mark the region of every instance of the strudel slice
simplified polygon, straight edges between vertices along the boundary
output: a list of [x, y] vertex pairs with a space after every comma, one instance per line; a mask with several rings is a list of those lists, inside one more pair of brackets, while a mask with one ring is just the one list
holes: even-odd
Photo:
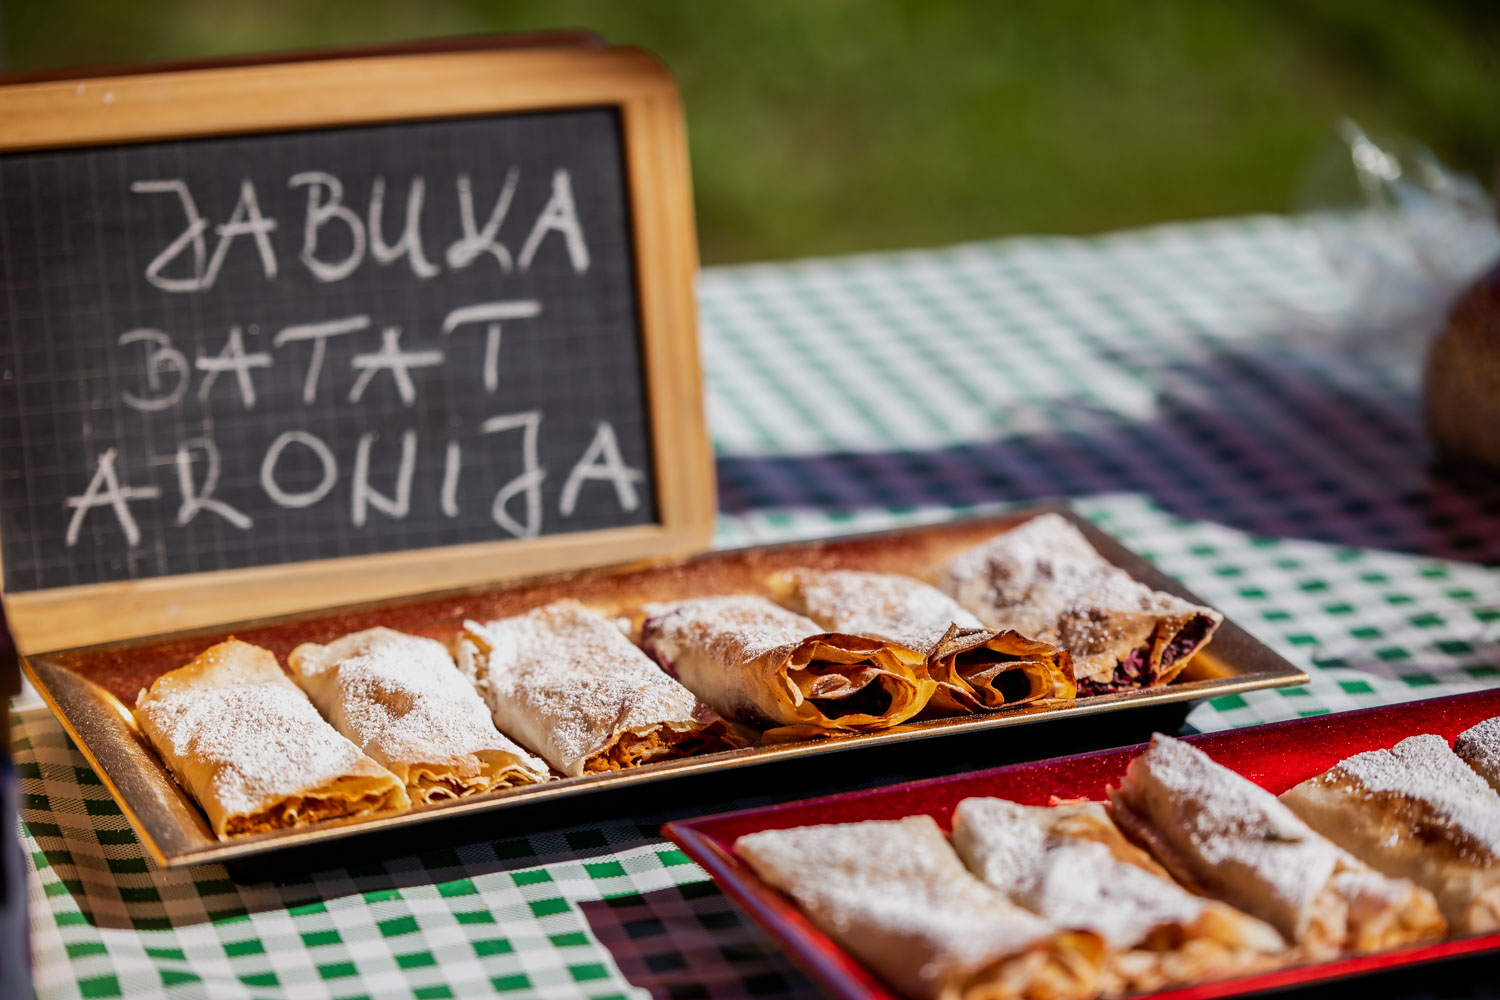
[[1111, 950], [1105, 972], [1106, 993], [1155, 991], [1166, 987], [1229, 977], [1276, 964], [1287, 948], [1276, 929], [1223, 903], [1186, 892], [1143, 851], [1129, 843], [1110, 820], [1102, 803], [1084, 803], [1043, 809], [989, 797], [962, 800], [953, 816], [952, 843], [968, 868], [1018, 904], [1059, 926], [1082, 928], [1099, 934]]
[[1109, 789], [1115, 821], [1133, 838], [1147, 847], [1172, 875], [1188, 889], [1219, 898], [1269, 923], [1312, 958], [1321, 959], [1342, 952], [1373, 952], [1442, 936], [1447, 926], [1431, 894], [1408, 880], [1385, 877], [1309, 827], [1271, 793], [1217, 763], [1190, 744], [1157, 734], [1146, 753], [1132, 761], [1120, 787]]
[[1094, 994], [1103, 946], [1092, 932], [1064, 930], [1019, 907], [967, 871], [932, 818], [924, 815], [893, 821], [874, 821], [762, 831], [740, 837], [733, 848], [763, 879], [792, 898], [811, 921], [910, 1000], [1089, 997]]
[[232, 638], [208, 649], [188, 664], [163, 675], [138, 696], [134, 718], [176, 778], [201, 806], [219, 839], [305, 825], [320, 820], [409, 807], [410, 801], [400, 780], [369, 757], [322, 718], [304, 693], [284, 674], [272, 652]]
[[934, 572], [934, 583], [991, 628], [1015, 630], [1031, 638], [1059, 645], [1072, 653], [1080, 696], [1169, 683], [1208, 640], [1222, 621], [1221, 613], [1149, 588], [1103, 558], [1075, 526], [1056, 513], [1036, 517], [953, 558]]
[[1314, 829], [1386, 875], [1411, 879], [1432, 893], [1449, 924], [1460, 933], [1486, 933], [1500, 929], [1500, 795], [1454, 753], [1443, 738], [1429, 734], [1406, 738], [1391, 748], [1357, 754], [1285, 792], [1280, 799]]
[[1496, 790], [1500, 793], [1500, 716], [1477, 724], [1459, 735], [1454, 744], [1454, 752]]
[[880, 730], [908, 721], [924, 707], [936, 685], [927, 677], [922, 655], [900, 644], [853, 635], [823, 632], [816, 623], [757, 595], [728, 595], [646, 606], [640, 627], [642, 646], [655, 660], [724, 717], [758, 729], [774, 730], [773, 738], [816, 735], [830, 732]]
[[1021, 704], [1047, 697], [1072, 698], [1076, 692], [1070, 653], [1049, 644], [1032, 640], [1013, 631], [989, 629], [946, 594], [914, 578], [900, 575], [846, 570], [798, 569], [778, 573], [768, 582], [780, 603], [831, 631], [896, 642], [924, 654], [929, 674], [938, 686], [921, 715], [932, 716], [967, 714]]
[[655, 761], [729, 749], [736, 745], [723, 720], [648, 658], [613, 623], [575, 601], [565, 599], [518, 616], [466, 626], [458, 651], [460, 666], [486, 700], [499, 727], [532, 748], [560, 772], [570, 776], [633, 767]]
[[327, 645], [304, 643], [293, 650], [288, 659], [292, 675], [325, 717], [343, 734], [403, 781], [413, 802], [425, 804], [544, 781], [549, 777], [546, 765], [498, 732], [482, 699], [457, 668], [445, 645], [435, 640], [379, 627], [344, 636]]

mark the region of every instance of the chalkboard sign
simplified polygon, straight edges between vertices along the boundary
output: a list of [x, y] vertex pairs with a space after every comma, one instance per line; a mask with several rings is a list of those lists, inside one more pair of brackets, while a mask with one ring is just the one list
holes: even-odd
[[[0, 87], [0, 117], [23, 126], [0, 140], [0, 574], [23, 637], [30, 608], [57, 624], [66, 644], [101, 638], [57, 617], [116, 586], [135, 596], [135, 635], [143, 604], [168, 628], [494, 580], [518, 573], [700, 548], [712, 515], [711, 468], [702, 429], [691, 299], [693, 254], [676, 89], [653, 61], [631, 50], [546, 49], [385, 56]], [[212, 104], [238, 78], [241, 97], [225, 109]], [[61, 121], [45, 109], [59, 101], [73, 106]]]

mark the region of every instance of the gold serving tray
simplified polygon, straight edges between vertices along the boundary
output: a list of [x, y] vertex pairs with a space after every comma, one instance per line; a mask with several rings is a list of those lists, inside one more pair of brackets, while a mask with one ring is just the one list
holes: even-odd
[[156, 676], [184, 664], [208, 646], [231, 634], [270, 649], [283, 659], [298, 642], [327, 642], [348, 632], [380, 625], [441, 638], [450, 636], [465, 619], [489, 620], [570, 596], [609, 614], [625, 614], [646, 602], [718, 593], [765, 592], [764, 580], [772, 571], [795, 566], [917, 572], [1041, 512], [1056, 510], [1079, 526], [1102, 555], [1147, 585], [1203, 604], [1184, 588], [1078, 516], [1059, 508], [1033, 508], [1004, 515], [838, 539], [721, 551], [666, 565], [622, 567], [554, 575], [515, 584], [353, 606], [296, 616], [30, 655], [24, 665], [27, 675], [114, 796], [148, 852], [165, 868], [242, 860], [273, 851], [314, 846], [368, 832], [387, 831], [685, 776], [874, 746], [1194, 700], [1308, 682], [1307, 675], [1228, 620], [1176, 681], [1164, 687], [1064, 701], [1036, 703], [988, 714], [911, 723], [887, 731], [761, 746], [573, 778], [384, 815], [329, 821], [298, 829], [218, 841], [189, 795], [181, 789], [136, 727], [128, 705]]

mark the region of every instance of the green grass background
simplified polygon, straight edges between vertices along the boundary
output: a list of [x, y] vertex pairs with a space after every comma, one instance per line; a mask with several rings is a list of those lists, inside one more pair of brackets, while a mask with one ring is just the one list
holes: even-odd
[[715, 262], [932, 244], [1008, 234], [1091, 232], [1164, 220], [1300, 208], [1326, 195], [1306, 192], [1309, 165], [1327, 150], [1339, 117], [1421, 140], [1452, 165], [1489, 179], [1500, 147], [1500, 1], [1261, 0], [1081, 0], [989, 2], [950, 0], [679, 0], [515, 2], [465, 0], [2, 0], [0, 34], [6, 69], [21, 70], [552, 27], [584, 27], [655, 51], [678, 76], [687, 104], [700, 234], [705, 262]]

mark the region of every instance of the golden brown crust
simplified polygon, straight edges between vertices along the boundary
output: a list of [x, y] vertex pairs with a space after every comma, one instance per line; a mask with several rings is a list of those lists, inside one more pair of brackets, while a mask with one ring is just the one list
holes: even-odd
[[920, 715], [925, 718], [969, 714], [1022, 704], [1047, 697], [1070, 698], [1077, 694], [1070, 655], [1051, 644], [1031, 640], [1016, 632], [984, 628], [979, 619], [937, 588], [906, 574], [798, 567], [771, 574], [765, 583], [779, 604], [830, 632], [858, 635], [899, 644], [926, 655], [926, 672], [938, 687]]
[[921, 714], [923, 718], [975, 713], [1023, 704], [1046, 698], [1071, 699], [1078, 694], [1071, 653], [1059, 647], [1028, 638], [1012, 630], [962, 629], [955, 626], [926, 654], [927, 671], [938, 687]]
[[1433, 894], [1446, 919], [1461, 932], [1476, 933], [1494, 929], [1500, 900], [1500, 796], [1453, 752], [1443, 738], [1429, 734], [1406, 738], [1394, 747], [1358, 754], [1283, 793], [1281, 800], [1314, 829], [1386, 875], [1411, 879]]
[[423, 805], [547, 780], [547, 766], [497, 730], [484, 701], [458, 669], [445, 645], [435, 640], [379, 627], [347, 635], [326, 644], [303, 643], [287, 657], [292, 676], [331, 724], [374, 759], [402, 779], [415, 803]]
[[627, 732], [621, 734], [609, 747], [587, 759], [583, 767], [584, 773], [597, 773], [618, 770], [656, 761], [675, 759], [730, 750], [742, 745], [721, 719], [716, 719], [704, 727], [690, 730], [675, 729], [664, 724], [643, 733]]
[[1103, 558], [1073, 524], [1058, 514], [1042, 514], [950, 559], [932, 572], [938, 587], [990, 627], [1015, 629], [1026, 635], [1064, 647], [1072, 653], [1081, 695], [1167, 684], [1185, 668], [1191, 656], [1209, 640], [1223, 618], [1215, 609], [1193, 605], [1171, 594], [1149, 588]]
[[645, 607], [638, 626], [643, 649], [724, 718], [783, 737], [789, 732], [822, 734], [882, 730], [913, 718], [927, 702], [935, 688], [920, 653], [893, 642], [839, 633], [821, 633], [816, 623], [755, 595], [725, 595]]
[[179, 782], [200, 805], [219, 839], [302, 826], [325, 819], [407, 807], [411, 804], [400, 779], [371, 759], [321, 717], [306, 696], [283, 672], [271, 652], [232, 638], [203, 652], [186, 665], [161, 676], [137, 700], [135, 716], [140, 727]]
[[1002, 959], [979, 971], [954, 992], [963, 1000], [1080, 1000], [1096, 993], [1100, 982], [1103, 947], [1097, 937], [1086, 933], [1060, 932], [1038, 946], [1019, 955]]
[[813, 923], [912, 1000], [960, 1000], [964, 998], [1067, 998], [1093, 995], [1104, 946], [1096, 933], [1060, 929], [1016, 905], [966, 870], [932, 817], [921, 815], [894, 821], [875, 821], [759, 831], [739, 838], [733, 850], [766, 881], [791, 897]]
[[1143, 851], [1126, 840], [1099, 802], [1049, 807], [1031, 807], [1001, 799], [973, 798], [960, 802], [953, 816], [952, 843], [971, 871], [1021, 905], [1058, 926], [1082, 928], [1101, 935], [1110, 950], [1105, 969], [1107, 992], [1137, 991], [1231, 976], [1277, 964], [1287, 948], [1276, 929], [1226, 905], [1185, 891]]
[[368, 791], [350, 796], [327, 795], [292, 796], [277, 802], [269, 808], [253, 814], [233, 816], [227, 823], [224, 835], [232, 837], [300, 827], [326, 820], [378, 811], [386, 807], [389, 793], [385, 791]]
[[1312, 829], [1266, 790], [1216, 763], [1192, 745], [1157, 734], [1147, 752], [1132, 761], [1120, 786], [1108, 790], [1116, 823], [1150, 850], [1181, 884], [1192, 891], [1222, 899], [1272, 925], [1313, 959], [1341, 953], [1371, 951], [1441, 936], [1446, 928], [1432, 895], [1406, 879], [1390, 878], [1369, 867]]
[[458, 645], [459, 668], [486, 698], [498, 727], [533, 748], [561, 773], [571, 776], [641, 765], [659, 759], [728, 748], [733, 741], [723, 721], [678, 681], [661, 670], [610, 621], [575, 601], [557, 601], [522, 615], [481, 624], [469, 622]]

